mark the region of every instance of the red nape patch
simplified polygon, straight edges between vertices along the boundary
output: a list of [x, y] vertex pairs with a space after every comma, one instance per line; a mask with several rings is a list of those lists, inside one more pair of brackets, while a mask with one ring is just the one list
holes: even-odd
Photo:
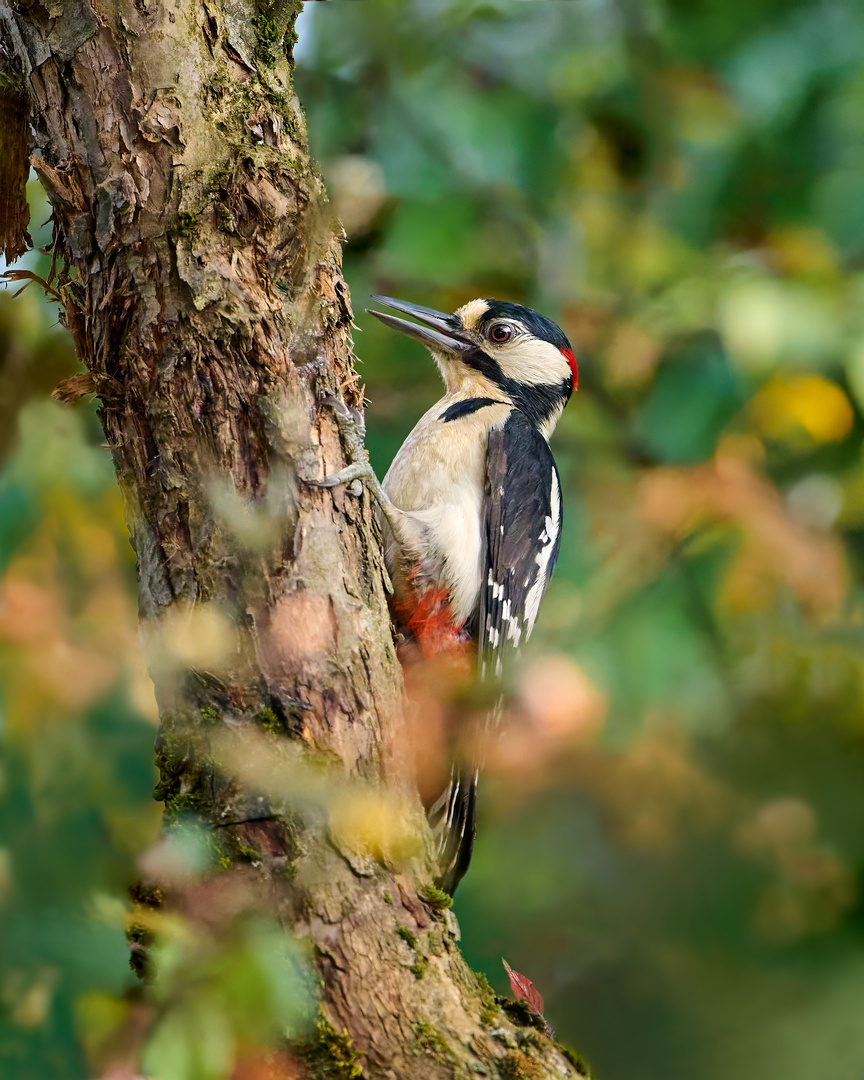
[[408, 597], [395, 605], [397, 617], [412, 635], [423, 657], [428, 659], [442, 653], [449, 653], [464, 648], [469, 639], [463, 627], [453, 622], [448, 591], [430, 586], [422, 592], [411, 592]]
[[572, 373], [572, 385], [574, 390], [577, 390], [578, 380], [578, 369], [576, 359], [572, 349], [564, 348], [560, 350], [562, 354], [567, 361]]

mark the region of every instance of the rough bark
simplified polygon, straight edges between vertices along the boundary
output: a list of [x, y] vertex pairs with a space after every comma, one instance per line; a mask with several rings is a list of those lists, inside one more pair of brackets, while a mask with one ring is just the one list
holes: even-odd
[[[455, 921], [432, 890], [421, 808], [400, 767], [401, 676], [389, 625], [380, 547], [368, 499], [313, 488], [302, 481], [344, 463], [328, 395], [358, 405], [361, 396], [352, 364], [349, 297], [341, 275], [339, 237], [308, 150], [302, 114], [293, 90], [291, 47], [299, 0], [278, 0], [266, 7], [248, 0], [45, 0], [20, 0], [0, 15], [25, 77], [38, 150], [32, 161], [53, 205], [65, 318], [88, 374], [63, 390], [67, 399], [92, 388], [123, 492], [137, 567], [143, 638], [149, 640], [161, 717], [157, 757], [168, 819], [190, 809], [211, 821], [227, 865], [253, 852], [258, 892], [292, 932], [311, 941], [323, 987], [320, 1041], [295, 1051], [310, 1076], [424, 1077], [577, 1075], [571, 1063], [526, 1017], [507, 1018], [459, 955]], [[262, 798], [238, 759], [276, 731], [278, 745], [331, 761], [346, 785], [364, 783], [385, 791], [420, 848], [365, 845], [314, 813]], [[160, 661], [158, 632], [179, 612], [189, 613], [188, 632], [201, 636], [203, 611], [231, 630], [218, 662], [174, 668]]]
[[22, 66], [8, 28], [0, 21], [0, 254], [9, 264], [26, 251], [31, 242], [27, 229], [29, 221], [29, 208], [26, 197], [26, 184], [29, 173], [30, 138], [29, 133], [29, 105], [22, 76]]

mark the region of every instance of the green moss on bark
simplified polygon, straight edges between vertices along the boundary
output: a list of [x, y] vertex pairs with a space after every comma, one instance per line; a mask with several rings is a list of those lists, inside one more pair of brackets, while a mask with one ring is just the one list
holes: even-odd
[[487, 1026], [493, 1026], [497, 1021], [500, 1011], [494, 991], [483, 973], [479, 972], [474, 972], [480, 992], [480, 1021]]
[[433, 1058], [443, 1064], [451, 1064], [455, 1063], [455, 1057], [447, 1041], [436, 1028], [429, 1024], [421, 1022], [414, 1025], [417, 1047], [420, 1052]]
[[590, 1067], [583, 1057], [564, 1044], [555, 1041], [555, 1047], [570, 1064], [587, 1080], [591, 1080], [593, 1075], [591, 1071]]
[[496, 998], [498, 1003], [512, 1023], [521, 1027], [533, 1027], [539, 1031], [546, 1032], [546, 1022], [542, 1017], [532, 1013], [525, 1001]]
[[312, 1042], [294, 1047], [294, 1053], [307, 1067], [308, 1080], [362, 1080], [363, 1074], [356, 1049], [347, 1031], [338, 1032], [325, 1017], [319, 1016], [316, 1022], [316, 1037]]
[[499, 1065], [499, 1074], [502, 1080], [538, 1080], [548, 1074], [542, 1064], [519, 1050], [511, 1050]]
[[442, 890], [432, 885], [423, 885], [418, 888], [418, 896], [431, 908], [436, 911], [442, 911], [452, 907], [453, 900], [451, 896]]
[[416, 935], [406, 927], [401, 925], [397, 929], [397, 935], [408, 944], [412, 949], [416, 949], [418, 940]]

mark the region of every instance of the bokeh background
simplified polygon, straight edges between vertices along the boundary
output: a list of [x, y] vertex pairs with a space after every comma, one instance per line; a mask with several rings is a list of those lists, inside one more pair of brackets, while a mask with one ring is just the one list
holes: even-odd
[[[856, 0], [562, 0], [334, 0], [306, 5], [295, 52], [312, 145], [347, 234], [345, 263], [356, 313], [355, 345], [368, 395], [368, 444], [379, 473], [440, 388], [427, 354], [362, 313], [373, 291], [449, 310], [478, 295], [525, 302], [558, 320], [580, 354], [580, 386], [552, 441], [564, 484], [565, 528], [560, 561], [514, 693], [516, 705], [484, 786], [475, 861], [455, 900], [467, 959], [504, 992], [502, 956], [537, 983], [556, 1032], [588, 1058], [600, 1080], [860, 1079], [864, 1074], [864, 13]], [[63, 1079], [96, 1075], [105, 1045], [135, 1022], [127, 988], [124, 888], [157, 838], [160, 808], [151, 800], [154, 702], [136, 647], [133, 565], [110, 467], [92, 405], [64, 409], [47, 399], [55, 383], [78, 368], [53, 308], [33, 289], [0, 295], [0, 732], [0, 1054], [3, 1076]], [[217, 974], [194, 932], [174, 934], [153, 1068], [178, 1079], [227, 1075], [239, 1034], [208, 1057], [197, 1052], [244, 1001], [277, 1015], [297, 991], [296, 972], [268, 969], [272, 929], [260, 921], [236, 930]], [[185, 966], [209, 990], [203, 1007], [177, 972]], [[44, 272], [47, 257], [33, 253], [21, 265]], [[48, 215], [34, 188], [34, 224]]]

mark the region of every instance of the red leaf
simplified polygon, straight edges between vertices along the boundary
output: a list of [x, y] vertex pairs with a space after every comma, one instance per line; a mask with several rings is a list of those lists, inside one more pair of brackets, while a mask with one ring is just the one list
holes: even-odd
[[512, 969], [502, 957], [502, 962], [508, 974], [513, 995], [518, 1000], [524, 1000], [533, 1014], [542, 1016], [544, 1008], [543, 998], [530, 979]]

